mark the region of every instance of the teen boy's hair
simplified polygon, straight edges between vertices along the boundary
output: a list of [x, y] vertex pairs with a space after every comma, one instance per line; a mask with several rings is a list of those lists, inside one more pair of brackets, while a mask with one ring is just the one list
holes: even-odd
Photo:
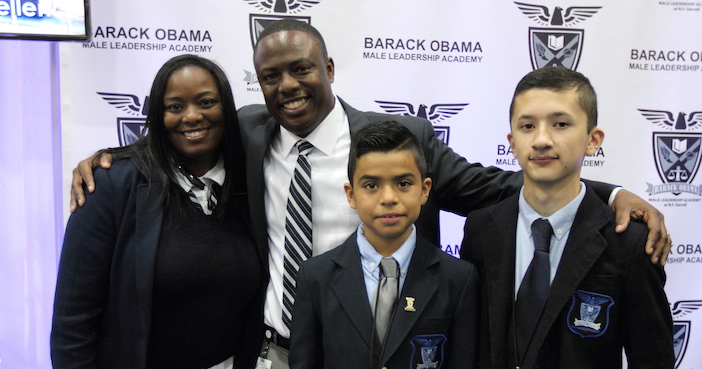
[[579, 104], [588, 117], [587, 129], [589, 133], [597, 124], [598, 115], [596, 94], [588, 78], [582, 74], [565, 67], [560, 66], [558, 67], [545, 67], [528, 73], [518, 84], [515, 90], [510, 107], [510, 121], [511, 121], [514, 108], [514, 102], [516, 97], [522, 93], [535, 88], [549, 89], [558, 92], [566, 90], [575, 89], [579, 96]]
[[358, 159], [364, 155], [373, 152], [410, 151], [420, 172], [422, 179], [426, 177], [427, 168], [425, 159], [422, 148], [414, 134], [405, 126], [395, 121], [385, 121], [372, 123], [366, 126], [353, 135], [350, 150], [348, 166], [348, 175], [350, 183], [353, 185], [353, 177]]

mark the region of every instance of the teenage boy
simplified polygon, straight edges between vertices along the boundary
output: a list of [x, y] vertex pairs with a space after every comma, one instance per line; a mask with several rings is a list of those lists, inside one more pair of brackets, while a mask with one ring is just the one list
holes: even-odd
[[[477, 328], [477, 272], [471, 264], [449, 256], [417, 234], [414, 223], [429, 195], [433, 181], [426, 176], [426, 165], [421, 146], [415, 136], [402, 124], [389, 121], [369, 124], [352, 137], [348, 169], [349, 182], [344, 185], [350, 207], [357, 210], [362, 224], [342, 245], [302, 264], [297, 277], [297, 291], [291, 332], [290, 367], [294, 369], [329, 368], [474, 368]], [[391, 304], [384, 309], [388, 295]], [[390, 283], [397, 283], [397, 287], [387, 288]]]
[[613, 214], [579, 178], [584, 155], [594, 155], [604, 139], [604, 132], [597, 127], [597, 105], [595, 93], [587, 78], [577, 72], [561, 67], [548, 67], [528, 73], [518, 84], [510, 108], [511, 130], [508, 137], [513, 152], [524, 172], [524, 185], [519, 193], [491, 207], [471, 213], [466, 225], [461, 258], [474, 262], [480, 274], [481, 320], [479, 358], [480, 368], [621, 368], [623, 347], [630, 368], [672, 368], [674, 364], [672, 341], [672, 321], [664, 289], [665, 276], [662, 266], [650, 264], [641, 246], [646, 242], [647, 232], [645, 225], [632, 223], [624, 233], [616, 233]]

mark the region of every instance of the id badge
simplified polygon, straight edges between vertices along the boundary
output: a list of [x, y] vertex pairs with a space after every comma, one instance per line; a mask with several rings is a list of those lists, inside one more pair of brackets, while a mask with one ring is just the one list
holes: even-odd
[[257, 363], [255, 369], [271, 369], [272, 365], [272, 361], [271, 360], [260, 357], [258, 357]]

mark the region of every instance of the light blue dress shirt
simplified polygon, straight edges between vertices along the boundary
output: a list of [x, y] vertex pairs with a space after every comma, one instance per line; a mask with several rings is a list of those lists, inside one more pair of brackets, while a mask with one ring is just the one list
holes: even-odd
[[551, 238], [549, 255], [550, 267], [550, 283], [552, 282], [556, 274], [558, 266], [566, 245], [576, 214], [585, 195], [586, 189], [584, 182], [580, 182], [580, 191], [576, 197], [563, 207], [549, 217], [543, 217], [536, 212], [527, 202], [523, 193], [523, 186], [520, 191], [519, 200], [519, 211], [516, 236], [516, 248], [514, 296], [515, 300], [522, 281], [533, 258], [535, 248], [531, 231], [531, 226], [534, 221], [542, 218], [548, 220], [552, 227], [554, 233]]
[[[364, 229], [362, 223], [357, 230], [357, 242], [361, 257], [361, 262], [369, 304], [371, 303], [375, 294], [380, 278], [380, 261], [384, 258], [375, 249], [364, 236]], [[402, 291], [407, 272], [416, 244], [416, 229], [413, 224], [412, 232], [405, 242], [393, 253], [392, 257], [398, 262], [400, 270], [399, 291]]]

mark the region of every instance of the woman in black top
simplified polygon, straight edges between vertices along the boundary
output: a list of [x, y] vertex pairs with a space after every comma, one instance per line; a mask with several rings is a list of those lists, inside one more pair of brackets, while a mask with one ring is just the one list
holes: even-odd
[[245, 193], [245, 163], [231, 87], [222, 69], [211, 61], [194, 55], [181, 55], [166, 62], [157, 74], [152, 86], [145, 135], [129, 147], [112, 150], [119, 157], [110, 170], [97, 170], [94, 177], [99, 184], [88, 202], [70, 217], [67, 227], [58, 275], [51, 340], [51, 351], [54, 368], [218, 368], [253, 368], [261, 343], [263, 299], [265, 287], [263, 267], [249, 230], [248, 210]]

